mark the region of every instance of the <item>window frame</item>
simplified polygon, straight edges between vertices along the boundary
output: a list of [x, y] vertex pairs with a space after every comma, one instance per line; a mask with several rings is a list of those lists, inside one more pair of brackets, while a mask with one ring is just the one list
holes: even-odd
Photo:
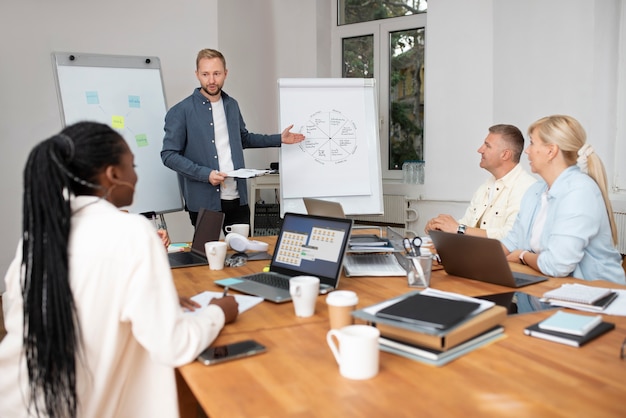
[[[373, 70], [378, 95], [379, 129], [379, 137], [380, 143], [382, 176], [384, 180], [402, 180], [402, 170], [392, 170], [388, 169], [389, 151], [389, 62], [390, 58], [389, 49], [389, 33], [418, 28], [424, 28], [427, 32], [427, 13], [423, 13], [405, 16], [338, 26], [338, 10], [339, 0], [333, 0], [332, 16], [333, 22], [331, 33], [331, 77], [342, 77], [342, 52], [343, 39], [368, 35], [373, 35], [374, 66]], [[425, 145], [426, 139], [424, 134], [423, 139]]]

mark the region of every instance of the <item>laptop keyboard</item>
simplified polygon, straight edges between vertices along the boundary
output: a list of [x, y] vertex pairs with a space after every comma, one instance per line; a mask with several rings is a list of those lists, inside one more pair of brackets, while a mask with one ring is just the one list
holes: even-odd
[[273, 274], [261, 273], [248, 277], [245, 279], [264, 284], [274, 287], [282, 289], [289, 290], [289, 279], [282, 277], [277, 276]]

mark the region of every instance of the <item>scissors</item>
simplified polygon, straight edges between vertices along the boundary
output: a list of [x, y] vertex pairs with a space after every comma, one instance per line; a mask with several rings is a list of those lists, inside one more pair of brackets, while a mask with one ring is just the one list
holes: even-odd
[[403, 244], [405, 251], [408, 256], [412, 256], [414, 257], [420, 255], [420, 248], [422, 244], [422, 240], [418, 235], [412, 239], [408, 238], [403, 238]]

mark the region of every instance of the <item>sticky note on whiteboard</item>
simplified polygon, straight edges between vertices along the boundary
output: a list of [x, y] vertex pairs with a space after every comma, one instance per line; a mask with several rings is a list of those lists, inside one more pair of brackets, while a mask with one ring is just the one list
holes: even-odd
[[143, 147], [148, 146], [148, 142], [146, 134], [139, 134], [135, 136], [137, 146], [139, 147]]
[[98, 92], [96, 91], [88, 91], [85, 93], [86, 97], [87, 104], [99, 104], [99, 99]]
[[111, 121], [111, 125], [113, 128], [120, 129], [124, 129], [125, 121], [123, 116], [115, 115], [113, 115]]
[[128, 96], [129, 106], [131, 108], [140, 108], [140, 96], [130, 95]]

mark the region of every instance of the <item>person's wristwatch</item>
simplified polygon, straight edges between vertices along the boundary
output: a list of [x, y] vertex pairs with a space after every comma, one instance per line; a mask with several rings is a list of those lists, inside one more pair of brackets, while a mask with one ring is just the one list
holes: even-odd
[[457, 229], [457, 233], [460, 234], [465, 234], [467, 226], [463, 224], [459, 224], [458, 228]]
[[526, 265], [527, 265], [527, 264], [524, 259], [524, 255], [529, 252], [526, 250], [525, 250], [520, 253], [519, 258], [521, 262], [521, 264]]

